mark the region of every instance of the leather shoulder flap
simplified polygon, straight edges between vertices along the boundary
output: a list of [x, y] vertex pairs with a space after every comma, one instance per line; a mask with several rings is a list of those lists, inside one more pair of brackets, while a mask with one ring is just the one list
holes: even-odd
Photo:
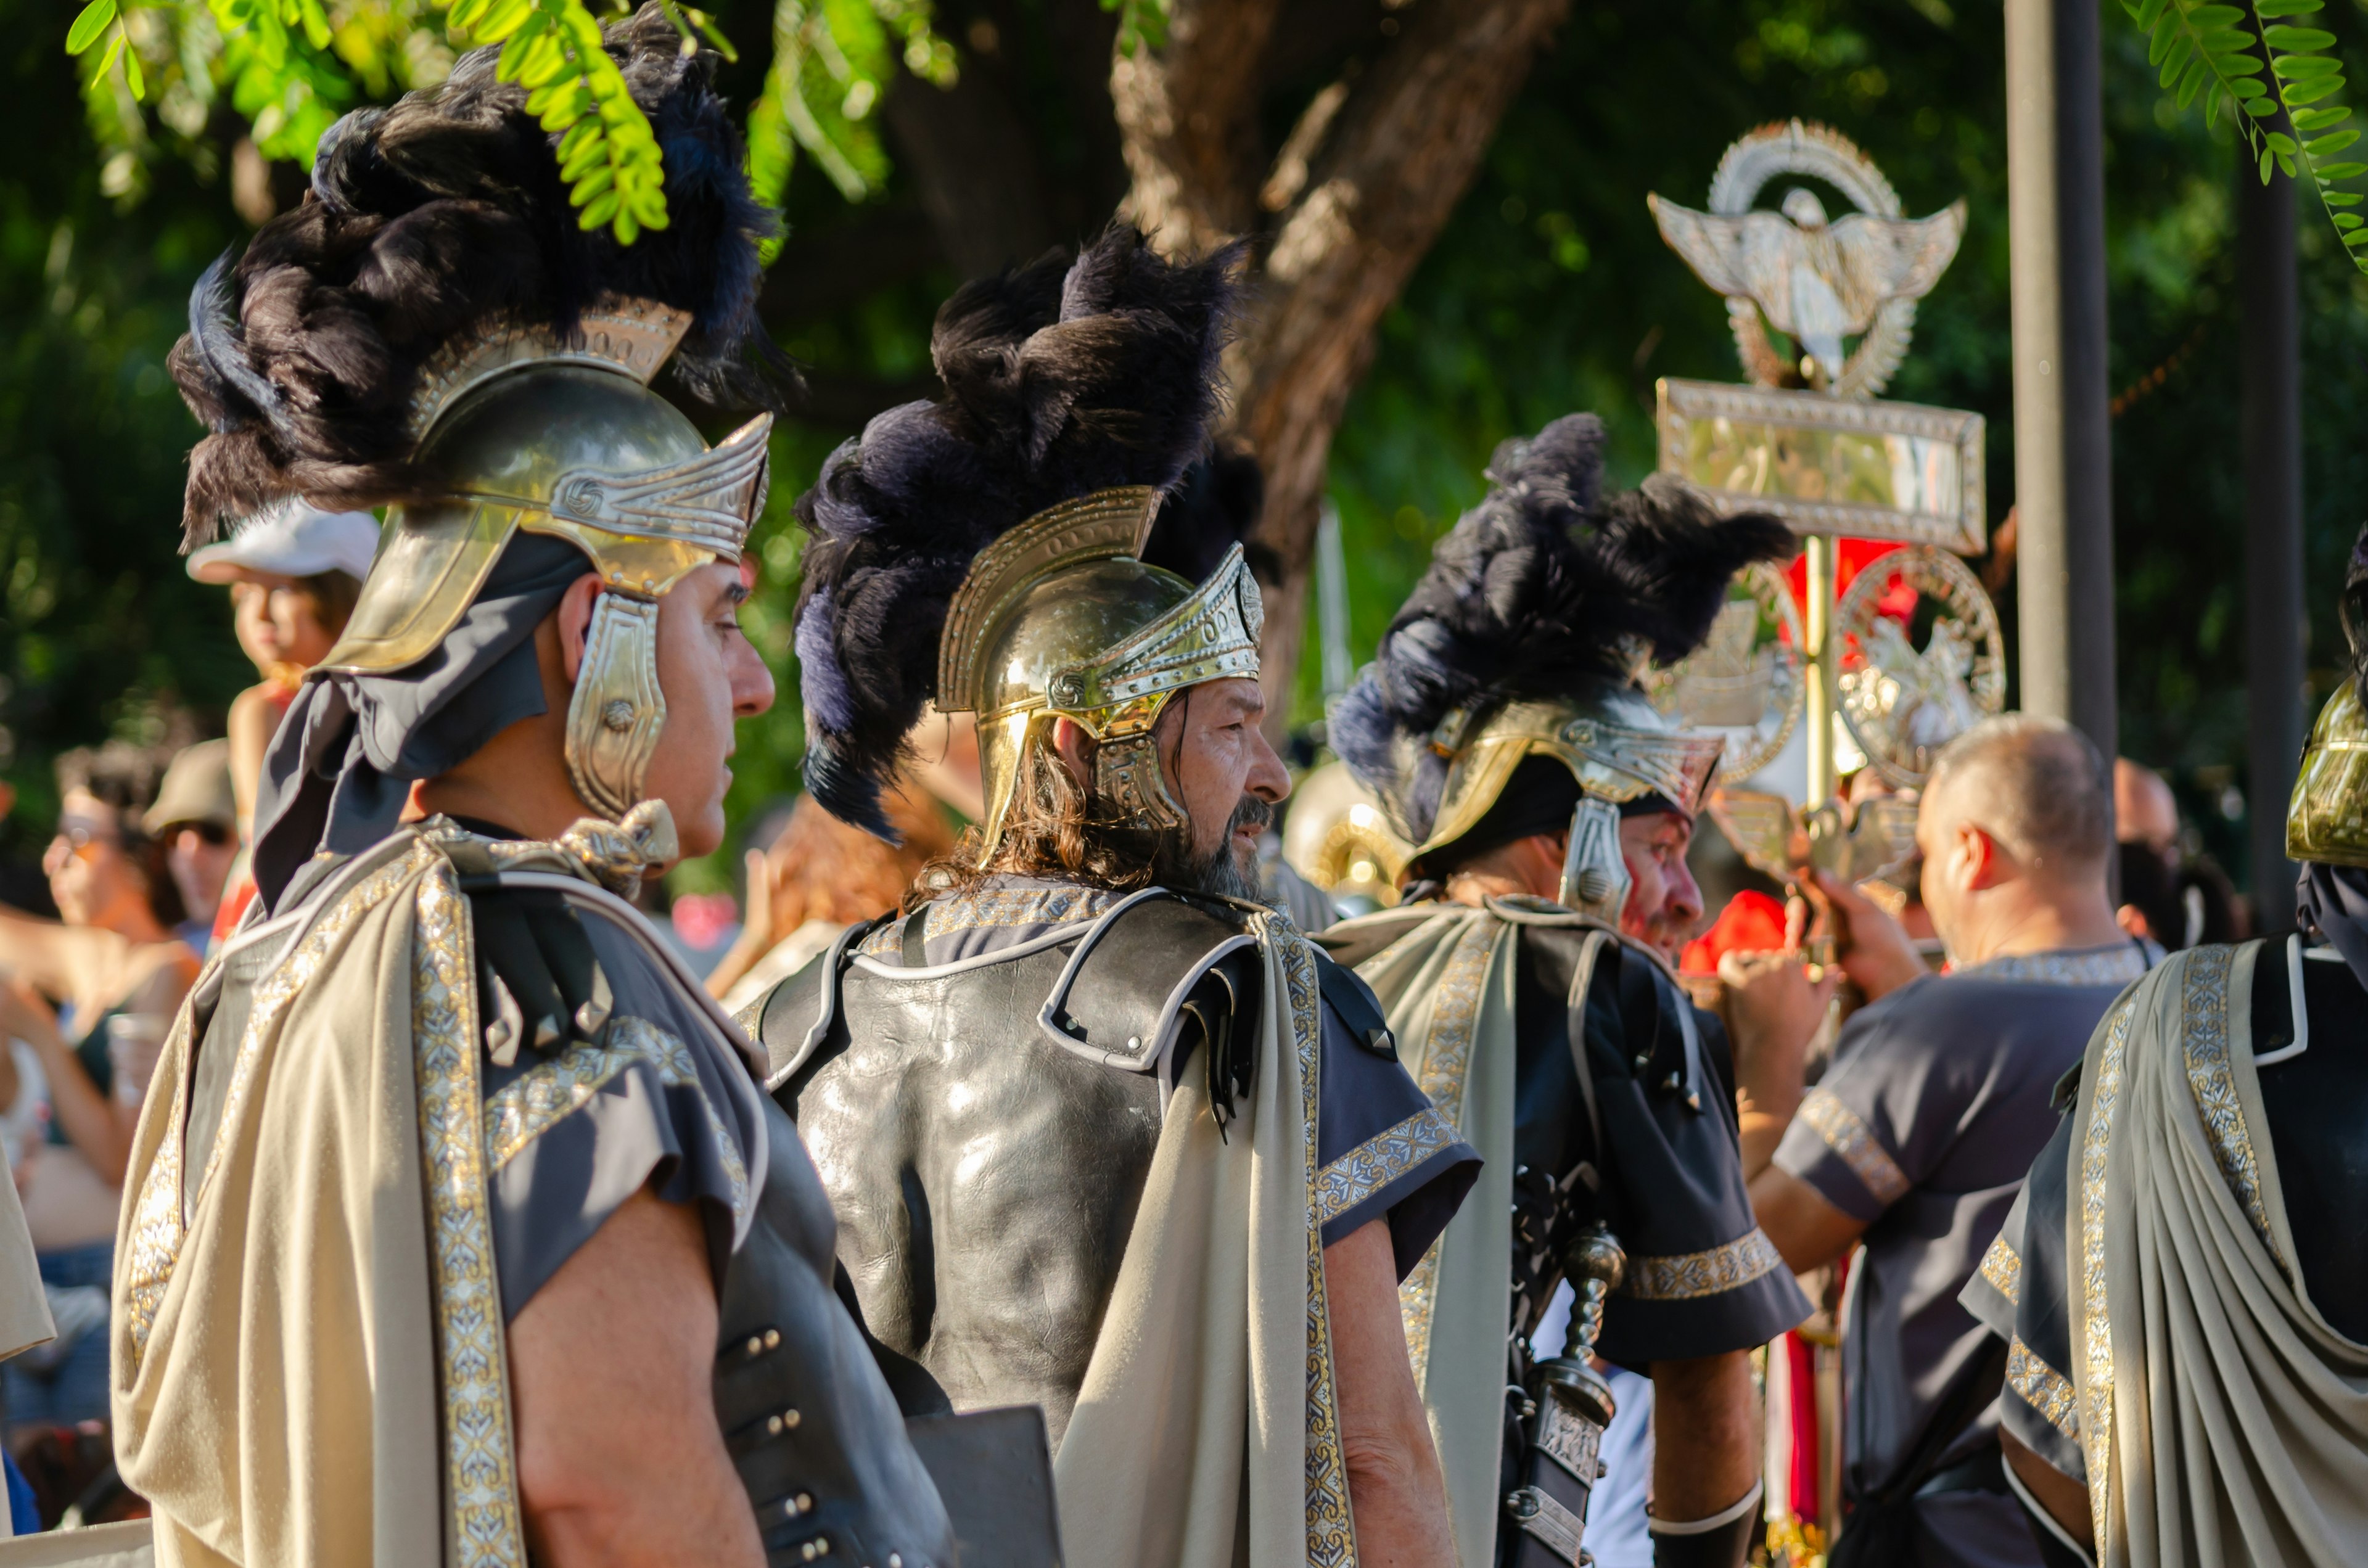
[[825, 1039], [841, 1007], [840, 990], [848, 952], [890, 916], [852, 925], [826, 949], [735, 1017], [768, 1056], [767, 1089], [776, 1090], [810, 1060]]
[[[1256, 939], [1242, 924], [1199, 904], [1170, 897], [1153, 897], [1119, 912], [1084, 946], [1052, 1021], [1080, 1046], [1118, 1061], [1147, 1064], [1165, 1054], [1188, 999], [1239, 1013], [1256, 1008], [1256, 983], [1262, 971], [1255, 961]], [[1201, 985], [1216, 971], [1224, 983], [1210, 989]]]

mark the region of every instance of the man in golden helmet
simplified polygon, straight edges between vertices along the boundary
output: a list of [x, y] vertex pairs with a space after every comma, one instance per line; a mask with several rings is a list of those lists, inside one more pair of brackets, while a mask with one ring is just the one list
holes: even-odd
[[387, 510], [384, 536], [343, 640], [308, 676], [271, 746], [258, 809], [257, 902], [206, 971], [165, 1049], [131, 1157], [113, 1296], [113, 1414], [123, 1478], [153, 1505], [160, 1562], [316, 1565], [633, 1562], [951, 1564], [955, 1536], [883, 1376], [835, 1293], [831, 1210], [789, 1120], [763, 1094], [748, 1047], [628, 900], [644, 878], [719, 843], [734, 722], [770, 706], [772, 681], [735, 623], [750, 574], [741, 549], [765, 494], [767, 415], [711, 443], [653, 378], [700, 405], [757, 392], [756, 249], [773, 220], [749, 199], [708, 53], [689, 53], [655, 6], [604, 35], [663, 147], [671, 224], [627, 247], [575, 223], [524, 88], [498, 80], [494, 49], [463, 56], [444, 85], [343, 119], [324, 140], [311, 197], [200, 282], [174, 370], [212, 432], [191, 460], [191, 540], [286, 494]]
[[2354, 544], [2340, 608], [2349, 667], [2311, 731], [2287, 813], [2287, 856], [2299, 863], [2298, 932], [2176, 952], [2126, 991], [2095, 1029], [2078, 1076], [2058, 1086], [2063, 1119], [1961, 1301], [2007, 1346], [2000, 1415], [2008, 1472], [2050, 1565], [2329, 1565], [2356, 1560], [2368, 1535], [2368, 1254], [2359, 1244], [2359, 1216], [2368, 1205], [2368, 528]]
[[[1654, 1450], [1648, 1517], [1656, 1564], [1736, 1568], [1757, 1526], [1759, 1463], [1748, 1352], [1806, 1316], [1807, 1305], [1752, 1216], [1742, 1176], [1726, 1038], [1678, 984], [1669, 960], [1701, 909], [1683, 856], [1721, 742], [1674, 729], [1636, 684], [1647, 660], [1675, 661], [1703, 640], [1740, 566], [1792, 552], [1789, 530], [1765, 515], [1721, 517], [1677, 482], [1655, 478], [1636, 494], [1603, 494], [1600, 423], [1574, 414], [1496, 452], [1487, 495], [1444, 539], [1372, 665], [1331, 715], [1329, 738], [1416, 849], [1401, 906], [1331, 927], [1321, 940], [1374, 988], [1417, 1081], [1486, 1160], [1473, 1199], [1401, 1292], [1414, 1355], [1450, 1483], [1462, 1568], [1569, 1566], [1579, 1557], [1600, 1437], [1618, 1403], [1589, 1356], [1652, 1378]], [[1555, 1290], [1567, 1279], [1577, 1302], [1565, 1341]]]
[[1256, 895], [1255, 843], [1289, 781], [1260, 730], [1258, 590], [1236, 546], [1197, 585], [1141, 559], [1161, 500], [1205, 442], [1234, 257], [1169, 264], [1121, 229], [1083, 251], [965, 287], [939, 313], [932, 348], [947, 397], [888, 411], [833, 456], [798, 511], [813, 531], [798, 634], [814, 795], [841, 817], [883, 830], [878, 801], [924, 708], [977, 715], [985, 816], [892, 917], [859, 928], [746, 1013], [842, 1217], [840, 1255], [867, 1327], [949, 1406], [1041, 1405], [1052, 1429], [1065, 1561], [1078, 1568], [1215, 1568], [1442, 1560], [1447, 1527], [1438, 1470], [1406, 1359], [1395, 1287], [1452, 1214], [1472, 1176], [1472, 1156], [1400, 1068], [1372, 999]]

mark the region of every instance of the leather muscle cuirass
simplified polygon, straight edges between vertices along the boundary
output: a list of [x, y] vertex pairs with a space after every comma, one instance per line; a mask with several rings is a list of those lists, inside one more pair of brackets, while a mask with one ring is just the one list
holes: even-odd
[[1240, 925], [1206, 906], [1157, 893], [1008, 949], [956, 963], [905, 968], [839, 948], [773, 993], [757, 1028], [773, 1062], [775, 1096], [794, 1118], [838, 1217], [839, 1255], [871, 1335], [926, 1371], [957, 1410], [1030, 1403], [1042, 1407], [1054, 1447], [1065, 1427], [1112, 1293], [1161, 1129], [1167, 1093], [1180, 1070], [1207, 1071], [1235, 1089], [1233, 1034], [1256, 1021], [1258, 954]]

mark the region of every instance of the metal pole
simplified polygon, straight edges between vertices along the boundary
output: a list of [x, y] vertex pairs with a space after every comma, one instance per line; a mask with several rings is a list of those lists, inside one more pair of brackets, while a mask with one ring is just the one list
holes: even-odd
[[2108, 758], [2115, 753], [2109, 414], [2106, 363], [2099, 17], [2090, 0], [2005, 0], [2012, 334], [2021, 707], [2027, 711], [2065, 719], [2084, 731]]
[[2284, 855], [2284, 817], [2304, 736], [2304, 687], [2307, 637], [2303, 589], [2299, 334], [2293, 182], [2282, 174], [2264, 186], [2248, 159], [2237, 159], [2237, 277], [2240, 300], [2240, 402], [2245, 491], [2250, 881], [2260, 933], [2290, 931], [2294, 922], [2294, 869]]
[[2113, 527], [2103, 159], [2100, 13], [2098, 0], [2058, 0], [2055, 12], [2057, 160], [2058, 255], [2061, 270], [2066, 554], [2069, 609], [2070, 707], [2065, 715], [2110, 760], [2118, 753]]
[[1810, 535], [1805, 542], [1804, 639], [1807, 677], [1804, 711], [1807, 784], [1804, 804], [1812, 809], [1832, 799], [1837, 790], [1834, 742], [1835, 687], [1830, 631], [1836, 592], [1837, 541], [1826, 535]]
[[2010, 303], [2021, 700], [2027, 711], [2061, 716], [2069, 713], [2064, 451], [2060, 366], [2062, 336], [2056, 227], [2055, 54], [2051, 0], [2005, 0]]

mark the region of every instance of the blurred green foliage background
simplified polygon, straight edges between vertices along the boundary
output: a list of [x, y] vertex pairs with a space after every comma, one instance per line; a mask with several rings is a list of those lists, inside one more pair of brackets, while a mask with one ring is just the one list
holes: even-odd
[[[1738, 378], [1724, 306], [1661, 244], [1644, 203], [1651, 190], [1699, 206], [1723, 147], [1749, 127], [1793, 116], [1834, 125], [1873, 155], [1918, 216], [1966, 197], [1972, 222], [1960, 258], [1920, 309], [1914, 348], [1890, 395], [1985, 414], [1992, 527], [2012, 501], [2002, 44], [1998, 9], [1955, 0], [1613, 0], [1577, 6], [1505, 120], [1480, 178], [1395, 310], [1333, 451], [1332, 483], [1347, 541], [1356, 657], [1367, 657], [1437, 537], [1478, 494], [1492, 446], [1578, 407], [1597, 410], [1611, 428], [1614, 478], [1631, 483], [1651, 467], [1655, 377]], [[7, 831], [20, 843], [47, 830], [55, 752], [187, 710], [210, 733], [252, 672], [231, 638], [225, 597], [186, 579], [176, 554], [183, 457], [199, 433], [162, 369], [198, 270], [247, 232], [229, 199], [232, 124], [197, 124], [181, 156], [147, 156], [134, 179], [105, 173], [120, 131], [102, 143], [61, 45], [72, 6], [0, 0], [6, 46], [0, 216], [0, 767], [25, 798]], [[2169, 771], [2214, 851], [2241, 876], [2244, 684], [2231, 149], [2163, 96], [2118, 5], [2105, 0], [2107, 156], [2123, 751]], [[2368, 493], [2368, 385], [2356, 369], [2368, 341], [2368, 286], [2308, 206], [2302, 216], [2307, 503], [2314, 682], [2324, 692], [2338, 652], [2331, 591]], [[799, 548], [788, 506], [852, 424], [807, 417], [780, 426], [771, 506], [758, 535], [764, 585], [746, 622], [780, 677], [781, 703], [742, 734], [734, 821], [794, 789], [801, 737], [789, 619]], [[883, 285], [791, 328], [784, 345], [834, 385], [925, 390], [930, 313], [958, 279], [940, 264], [885, 269]], [[863, 218], [811, 163], [789, 179], [790, 255]], [[759, 87], [771, 7], [736, 0], [713, 13], [745, 49], [726, 89], [746, 103]], [[2368, 18], [2341, 0], [2320, 18], [2341, 36], [2355, 81]], [[941, 37], [973, 38], [966, 0], [937, 8]], [[1300, 673], [1299, 719], [1320, 714], [1313, 645]], [[677, 874], [683, 889], [723, 885], [722, 858]], [[1093, 0], [1023, 0], [1023, 18]], [[901, 199], [893, 161], [875, 201]]]

